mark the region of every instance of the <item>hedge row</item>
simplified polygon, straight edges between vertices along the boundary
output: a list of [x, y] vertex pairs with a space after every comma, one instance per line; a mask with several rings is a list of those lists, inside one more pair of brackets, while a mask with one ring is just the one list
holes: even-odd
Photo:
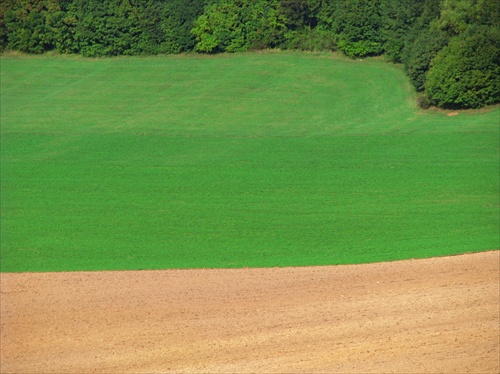
[[4, 0], [0, 5], [0, 51], [13, 50], [29, 53], [42, 53], [50, 51], [66, 54], [78, 54], [90, 57], [151, 54], [172, 54], [195, 51], [201, 53], [233, 52], [274, 48], [320, 51], [335, 50], [353, 58], [384, 55], [391, 61], [404, 64], [407, 74], [417, 90], [421, 92], [423, 106], [433, 105], [445, 108], [476, 108], [500, 102], [500, 2], [488, 0], [211, 0]]

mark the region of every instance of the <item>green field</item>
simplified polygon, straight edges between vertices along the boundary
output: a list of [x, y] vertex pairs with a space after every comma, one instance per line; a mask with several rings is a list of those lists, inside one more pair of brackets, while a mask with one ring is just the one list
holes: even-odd
[[152, 269], [206, 267], [265, 267], [359, 263], [455, 254], [499, 248], [499, 108], [450, 116], [443, 112], [416, 110], [413, 90], [400, 67], [377, 60], [351, 61], [329, 54], [265, 53], [232, 55], [97, 59], [54, 56], [2, 56], [1, 66], [1, 272], [119, 269]]

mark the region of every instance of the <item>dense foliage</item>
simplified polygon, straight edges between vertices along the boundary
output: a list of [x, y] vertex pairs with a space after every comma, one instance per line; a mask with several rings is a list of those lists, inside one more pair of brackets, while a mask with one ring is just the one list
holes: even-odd
[[[352, 58], [385, 55], [390, 61], [403, 63], [407, 73], [416, 90], [422, 92], [428, 104], [444, 107], [478, 107], [499, 102], [498, 60], [500, 40], [500, 2], [488, 0], [211, 0], [6, 0], [0, 3], [0, 50], [14, 50], [29, 53], [41, 53], [49, 51], [79, 54], [93, 57], [104, 56], [175, 53], [194, 51], [205, 53], [233, 52], [273, 48], [307, 50], [311, 51], [336, 50]], [[476, 49], [482, 53], [469, 54]]]
[[195, 43], [194, 37], [190, 32], [194, 20], [203, 13], [204, 0], [169, 0], [168, 2], [160, 0], [6, 0], [0, 7], [0, 48], [30, 53], [40, 53], [48, 51], [56, 51], [60, 53], [75, 53], [87, 56], [107, 56], [170, 53], [177, 53], [193, 50]]
[[466, 107], [477, 108], [500, 101], [500, 56], [498, 52], [500, 48], [500, 41], [491, 33], [495, 31], [482, 26], [468, 27], [466, 32], [451, 40], [449, 44], [440, 51], [434, 59], [426, 82], [426, 91], [431, 104], [441, 107], [457, 108]]

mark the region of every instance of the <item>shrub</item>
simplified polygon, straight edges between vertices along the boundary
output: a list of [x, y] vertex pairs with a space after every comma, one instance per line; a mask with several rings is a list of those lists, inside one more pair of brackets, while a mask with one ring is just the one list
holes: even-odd
[[317, 27], [313, 29], [306, 28], [299, 31], [291, 31], [285, 34], [286, 40], [283, 46], [284, 49], [288, 49], [308, 51], [331, 51], [335, 50], [334, 37], [330, 31], [321, 29]]
[[430, 106], [428, 99], [426, 95], [422, 95], [417, 98], [417, 106], [422, 109], [428, 109]]
[[338, 7], [335, 13], [335, 20], [333, 24], [333, 31], [336, 35], [336, 40], [338, 49], [351, 58], [362, 57], [372, 55], [379, 55], [383, 52], [382, 38], [379, 31], [381, 27], [380, 4], [380, 0], [351, 0], [338, 2]]
[[418, 31], [414, 39], [409, 42], [406, 48], [404, 62], [406, 72], [411, 82], [419, 92], [425, 89], [426, 75], [429, 69], [431, 62], [442, 48], [446, 45], [448, 38], [442, 31], [432, 28], [426, 28]]
[[453, 38], [448, 45], [441, 50], [432, 62], [425, 86], [427, 95], [431, 104], [444, 108], [477, 108], [500, 102], [500, 28], [496, 28], [485, 26], [472, 25], [462, 34]]

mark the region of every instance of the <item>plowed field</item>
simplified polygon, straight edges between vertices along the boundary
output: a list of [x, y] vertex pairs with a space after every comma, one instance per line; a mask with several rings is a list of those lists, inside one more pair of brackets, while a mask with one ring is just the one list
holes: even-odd
[[1, 373], [77, 373], [96, 372], [117, 373], [214, 372], [240, 373], [247, 372], [275, 373], [306, 372], [393, 372], [444, 373], [449, 372], [498, 373], [500, 368], [499, 290], [500, 252], [490, 252], [429, 259], [346, 266], [256, 269], [43, 273], [1, 273]]

